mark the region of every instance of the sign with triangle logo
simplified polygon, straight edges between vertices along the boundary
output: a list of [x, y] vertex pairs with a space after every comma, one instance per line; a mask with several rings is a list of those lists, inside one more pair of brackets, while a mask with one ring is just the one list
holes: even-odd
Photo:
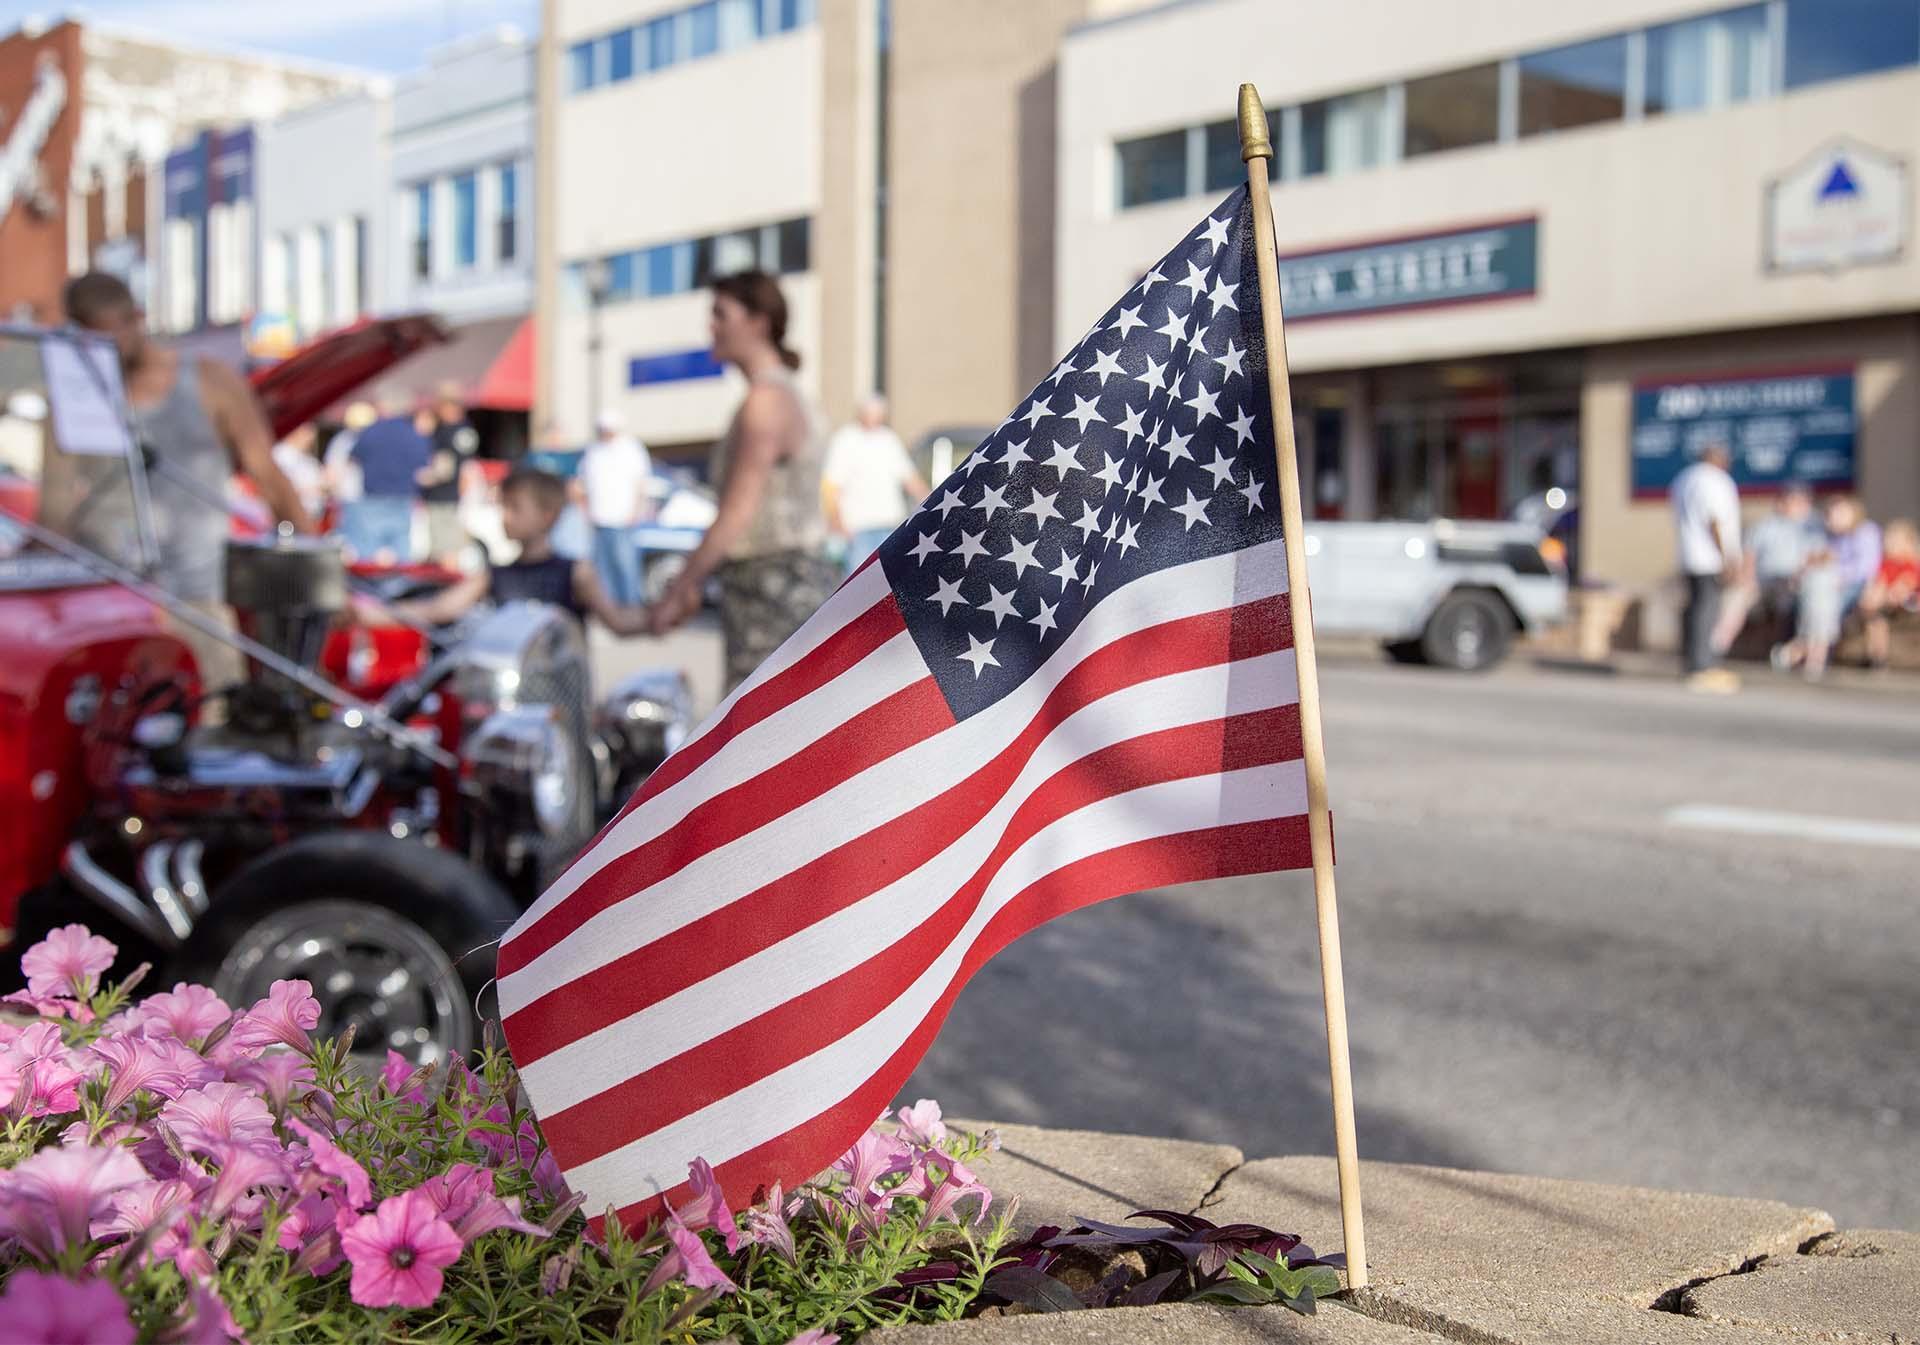
[[1860, 190], [1848, 168], [1845, 158], [1836, 158], [1825, 182], [1818, 194], [1820, 201], [1826, 201], [1838, 197], [1857, 197]]
[[1898, 259], [1907, 244], [1911, 193], [1907, 165], [1899, 158], [1849, 138], [1822, 146], [1766, 186], [1765, 270], [1772, 272], [1835, 270]]

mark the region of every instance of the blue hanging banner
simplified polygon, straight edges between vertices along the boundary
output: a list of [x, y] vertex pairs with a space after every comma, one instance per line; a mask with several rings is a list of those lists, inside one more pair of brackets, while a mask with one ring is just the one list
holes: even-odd
[[1819, 489], [1845, 489], [1853, 486], [1857, 422], [1853, 368], [1815, 368], [1740, 375], [1716, 374], [1713, 378], [1667, 379], [1637, 383], [1633, 389], [1632, 492], [1639, 499], [1665, 496], [1674, 478], [1710, 442], [1723, 442], [1731, 448], [1733, 477], [1743, 492], [1765, 494], [1796, 483]]

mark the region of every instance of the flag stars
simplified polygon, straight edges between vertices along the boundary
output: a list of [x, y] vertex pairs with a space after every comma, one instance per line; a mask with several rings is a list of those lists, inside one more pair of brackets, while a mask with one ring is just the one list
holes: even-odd
[[[1093, 399], [1080, 398], [1076, 393], [1075, 398], [1076, 406], [1062, 418], [1075, 420], [1081, 433], [1085, 432], [1088, 422], [1097, 420], [1105, 424], [1097, 408], [1097, 397]], [[1116, 367], [1116, 372], [1120, 372]]]
[[1234, 488], [1245, 498], [1248, 516], [1257, 511], [1264, 512], [1264, 502], [1262, 497], [1263, 485], [1257, 477], [1250, 474], [1250, 480], [1248, 485]]
[[1166, 505], [1166, 501], [1161, 493], [1161, 488], [1166, 478], [1146, 476], [1143, 472], [1144, 483], [1139, 493], [1143, 516], [1147, 508], [1154, 504]]
[[1058, 603], [1048, 603], [1042, 599], [1037, 599], [1038, 609], [1035, 616], [1023, 618], [1036, 627], [1042, 639], [1050, 631], [1056, 629], [1058, 625], [1055, 615]]
[[1056, 471], [1061, 483], [1065, 482], [1069, 471], [1085, 471], [1078, 457], [1079, 445], [1068, 445], [1063, 442], [1056, 443], [1049, 458], [1043, 465]]
[[1192, 461], [1192, 455], [1188, 447], [1193, 436], [1181, 434], [1175, 431], [1169, 425], [1163, 427], [1164, 442], [1154, 444], [1156, 449], [1167, 455], [1169, 471], [1175, 462], [1183, 460]]
[[1246, 408], [1242, 408], [1237, 418], [1229, 423], [1236, 436], [1236, 447], [1251, 442], [1254, 437], [1252, 430], [1254, 424], [1253, 419]]
[[1214, 488], [1233, 485], [1233, 478], [1236, 468], [1232, 460], [1225, 457], [1216, 449], [1212, 461], [1197, 464], [1212, 476]]
[[1009, 441], [1006, 446], [1006, 450], [999, 464], [1008, 470], [1009, 474], [1020, 464], [1033, 461], [1031, 456], [1025, 451], [1030, 440]]
[[1030, 402], [1026, 411], [1022, 413], [1020, 418], [1026, 420], [1029, 430], [1041, 420], [1055, 413], [1046, 399], [1035, 398]]
[[1139, 546], [1138, 537], [1140, 522], [1129, 522], [1122, 528], [1116, 541], [1116, 545], [1121, 555], [1125, 555], [1129, 551]]
[[1244, 376], [1244, 362], [1246, 351], [1237, 347], [1230, 337], [1225, 355], [1212, 357], [1224, 369], [1223, 385], [1235, 375]]
[[1159, 271], [1157, 265], [1146, 274], [1138, 288], [1139, 293], [1143, 295], [1149, 294], [1153, 285], [1166, 282], [1167, 277]]
[[1110, 455], [1102, 452], [1103, 465], [1100, 471], [1094, 474], [1096, 479], [1102, 482], [1109, 493], [1121, 485], [1120, 462]]
[[959, 588], [959, 580], [937, 579], [937, 587], [935, 593], [929, 597], [927, 601], [940, 604], [942, 617], [947, 616], [954, 604], [972, 606], [962, 595]]
[[1207, 516], [1207, 508], [1210, 501], [1197, 499], [1189, 488], [1187, 495], [1187, 501], [1183, 504], [1172, 506], [1173, 512], [1182, 516], [1185, 521], [1183, 531], [1190, 531], [1196, 523], [1211, 526], [1210, 520]]
[[920, 534], [915, 547], [908, 553], [923, 567], [928, 556], [943, 554], [943, 550], [937, 543], [937, 531], [932, 534]]
[[1089, 374], [1098, 375], [1102, 389], [1110, 375], [1126, 376], [1125, 371], [1119, 363], [1118, 350], [1111, 352], [1097, 352], [1093, 364], [1086, 370]]
[[1048, 520], [1063, 518], [1054, 503], [1057, 497], [1057, 492], [1053, 494], [1042, 493], [1035, 489], [1032, 494], [1032, 498], [1027, 505], [1022, 507], [1021, 512], [1032, 515], [1038, 525], [1043, 528]]
[[935, 506], [939, 512], [944, 523], [951, 510], [965, 507], [961, 499], [959, 490], [956, 488], [947, 490], [939, 504]]
[[981, 610], [985, 613], [993, 615], [995, 628], [997, 631], [1005, 617], [1013, 617], [1018, 619], [1021, 615], [1013, 603], [1014, 592], [1002, 592], [989, 584], [990, 598], [982, 605]]
[[1193, 262], [1188, 260], [1188, 276], [1176, 283], [1190, 291], [1190, 303], [1208, 288], [1208, 278], [1205, 270]]
[[1174, 313], [1169, 309], [1167, 320], [1163, 326], [1156, 329], [1156, 333], [1168, 337], [1171, 348], [1184, 341], [1188, 335], [1185, 317]]
[[1063, 593], [1068, 584], [1079, 582], [1079, 559], [1062, 546], [1060, 550], [1061, 558], [1060, 564], [1048, 573], [1060, 580]]
[[1167, 385], [1165, 374], [1166, 365], [1147, 357], [1145, 369], [1141, 373], [1131, 376], [1146, 387], [1151, 392], [1165, 391]]
[[983, 641], [969, 633], [967, 637], [970, 646], [967, 651], [956, 656], [958, 660], [968, 662], [972, 667], [976, 681], [986, 666], [1001, 667], [993, 652], [994, 638]]
[[983, 487], [980, 498], [973, 507], [984, 511], [984, 516], [989, 522], [997, 512], [1011, 508], [1004, 496], [1008, 486], [1004, 485], [992, 488]]
[[1230, 308], [1239, 311], [1234, 295], [1239, 286], [1225, 284], [1223, 279], [1216, 278], [1212, 288], [1207, 297], [1216, 319], [1223, 309]]
[[988, 554], [982, 542], [984, 532], [972, 534], [967, 533], [962, 529], [960, 543], [952, 553], [961, 559], [963, 565], [970, 566], [972, 558], [983, 556]]
[[1228, 242], [1228, 220], [1224, 217], [1209, 217], [1200, 242], [1224, 248]]
[[1194, 355], [1207, 355], [1207, 329], [1197, 328], [1187, 342], [1187, 346], [1189, 353], [1189, 363]]
[[1083, 543], [1093, 535], [1099, 532], [1102, 526], [1098, 510], [1090, 503], [1083, 503], [1083, 517], [1071, 525], [1081, 530]]
[[1010, 549], [1007, 555], [1000, 558], [1004, 563], [1012, 564], [1016, 571], [1016, 583], [1023, 578], [1027, 569], [1042, 566], [1034, 552], [1038, 544], [1038, 539], [1032, 542], [1023, 542], [1010, 537]]
[[1117, 428], [1127, 436], [1127, 447], [1131, 447], [1136, 438], [1142, 437], [1148, 432], [1143, 423], [1143, 408], [1130, 408]]
[[1208, 418], [1220, 418], [1218, 406], [1219, 393], [1205, 388], [1196, 375], [1195, 393], [1193, 397], [1185, 400], [1183, 404], [1195, 411], [1197, 421], [1203, 421]]
[[1141, 305], [1136, 305], [1130, 308], [1123, 308], [1112, 326], [1118, 328], [1123, 342], [1129, 334], [1132, 328], [1147, 325], [1139, 316]]

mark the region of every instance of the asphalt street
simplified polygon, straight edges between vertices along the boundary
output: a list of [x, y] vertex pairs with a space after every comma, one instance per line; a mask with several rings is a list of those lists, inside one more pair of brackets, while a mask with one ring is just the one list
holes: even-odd
[[[1736, 697], [1692, 696], [1672, 680], [1543, 671], [1520, 658], [1484, 677], [1388, 666], [1367, 651], [1326, 658], [1323, 679], [1360, 1147], [1364, 1157], [1783, 1199], [1823, 1207], [1844, 1225], [1920, 1229], [1920, 692], [1813, 687], [1761, 673]], [[1333, 1152], [1310, 877], [1296, 873], [1148, 892], [1094, 906], [1034, 931], [982, 968], [901, 1098], [934, 1097], [953, 1115], [1230, 1142], [1252, 1156]], [[706, 705], [718, 695], [717, 634], [703, 621], [664, 647], [648, 640], [600, 646], [600, 673], [667, 658], [689, 666]]]
[[[1353, 659], [1329, 661], [1323, 677], [1360, 1146], [1365, 1157], [1784, 1199], [1826, 1208], [1844, 1225], [1920, 1228], [1920, 716], [1920, 697], [1762, 682], [1734, 698], [1699, 698], [1666, 681], [1511, 669], [1476, 678]], [[1231, 1142], [1252, 1156], [1333, 1152], [1315, 928], [1305, 873], [1148, 892], [1089, 908], [1029, 934], [978, 973], [903, 1098], [936, 1097], [954, 1115]], [[1832, 821], [1891, 822], [1892, 828], [1828, 840]], [[1819, 838], [1720, 827], [1810, 828]]]

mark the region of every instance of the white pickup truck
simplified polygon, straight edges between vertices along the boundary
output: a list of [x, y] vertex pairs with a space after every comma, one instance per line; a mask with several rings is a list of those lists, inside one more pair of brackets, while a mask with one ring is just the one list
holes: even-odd
[[1525, 524], [1437, 520], [1429, 522], [1310, 522], [1306, 542], [1316, 632], [1377, 637], [1394, 659], [1470, 671], [1488, 668], [1505, 656], [1517, 632], [1532, 632], [1566, 619], [1569, 588], [1565, 574], [1542, 549], [1539, 529]]

